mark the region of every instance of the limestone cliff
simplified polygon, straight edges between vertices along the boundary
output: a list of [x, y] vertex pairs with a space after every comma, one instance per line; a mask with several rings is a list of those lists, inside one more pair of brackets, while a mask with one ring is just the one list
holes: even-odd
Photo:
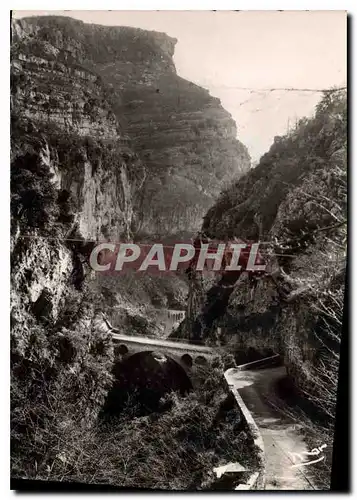
[[24, 116], [39, 124], [56, 124], [68, 133], [97, 139], [99, 151], [103, 144], [115, 142], [117, 149], [113, 153], [119, 158], [127, 146], [129, 156], [133, 150], [145, 165], [147, 176], [141, 178], [143, 185], [134, 202], [135, 209], [133, 219], [128, 220], [128, 224], [137, 235], [163, 235], [196, 231], [200, 226], [202, 217], [224, 186], [249, 168], [250, 162], [246, 148], [236, 140], [236, 126], [231, 117], [207, 91], [177, 76], [172, 58], [176, 40], [163, 33], [145, 31], [134, 28], [91, 25], [68, 18], [52, 17], [28, 18], [14, 23], [12, 51], [13, 79], [13, 105]]
[[[109, 316], [120, 327], [135, 332], [162, 332], [155, 325], [155, 314], [148, 320], [147, 307], [183, 307], [187, 285], [180, 279], [142, 280], [139, 291], [132, 279], [114, 285], [95, 278], [88, 265], [88, 253], [94, 241], [103, 240], [119, 241], [193, 232], [198, 229], [203, 215], [227, 180], [234, 178], [249, 166], [249, 157], [244, 147], [235, 139], [236, 129], [230, 116], [208, 92], [178, 76], [172, 58], [176, 41], [165, 34], [132, 28], [91, 25], [69, 18], [49, 16], [24, 19], [12, 23], [11, 71], [12, 109], [12, 266], [13, 318], [21, 321], [28, 312], [42, 309], [47, 321], [56, 323], [61, 317], [61, 307], [67, 298], [89, 284]], [[114, 298], [108, 299], [110, 291]]]

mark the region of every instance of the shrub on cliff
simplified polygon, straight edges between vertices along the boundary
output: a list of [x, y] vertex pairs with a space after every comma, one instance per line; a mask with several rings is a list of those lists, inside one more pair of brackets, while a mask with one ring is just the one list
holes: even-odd
[[[73, 207], [73, 201], [68, 190], [63, 189], [59, 191], [53, 181], [54, 177], [47, 163], [43, 161], [42, 154], [51, 141], [56, 144], [56, 128], [47, 130], [49, 143], [43, 140], [43, 134], [45, 130], [39, 131], [30, 120], [22, 120], [13, 115], [12, 128], [12, 158], [11, 169], [11, 213], [13, 230], [18, 225], [26, 231], [37, 230], [51, 231], [53, 237], [59, 228], [68, 227], [74, 220]], [[69, 140], [66, 145], [68, 150]], [[55, 134], [55, 139], [51, 134]]]
[[13, 163], [11, 167], [11, 212], [14, 219], [29, 228], [42, 228], [46, 227], [54, 221], [58, 215], [56, 200], [57, 196], [56, 190], [51, 181], [52, 176], [48, 170], [48, 167], [42, 164], [37, 154], [26, 153], [25, 155], [17, 158]]
[[343, 280], [334, 287], [331, 279], [328, 284], [320, 288], [313, 300], [311, 306], [312, 313], [316, 315], [317, 320], [313, 332], [315, 346], [314, 355], [311, 363], [309, 363], [307, 368], [302, 369], [301, 378], [302, 389], [305, 395], [308, 399], [319, 411], [324, 417], [326, 422], [332, 427], [334, 423], [338, 383], [339, 361], [343, 319], [344, 299], [344, 278]]
[[15, 324], [12, 333], [11, 366], [11, 471], [13, 476], [28, 478], [48, 478], [56, 464], [68, 459], [63, 453], [68, 451], [67, 442], [71, 440], [74, 429], [78, 432], [91, 426], [95, 420], [102, 405], [108, 388], [111, 382], [111, 370], [113, 359], [113, 351], [111, 341], [107, 334], [93, 326], [79, 326], [75, 329], [42, 328], [34, 323]]

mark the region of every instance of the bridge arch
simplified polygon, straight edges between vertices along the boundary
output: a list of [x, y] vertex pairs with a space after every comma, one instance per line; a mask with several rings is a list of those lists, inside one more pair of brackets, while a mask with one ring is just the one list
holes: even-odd
[[167, 313], [168, 318], [174, 321], [182, 321], [185, 317], [185, 311], [179, 310], [175, 310], [169, 309], [168, 308]]
[[[137, 351], [127, 347], [124, 343], [117, 347], [122, 349], [121, 362], [127, 362], [130, 358], [134, 358], [134, 360], [141, 360], [141, 356], [146, 357], [153, 358], [155, 362], [162, 364], [169, 362], [172, 366], [176, 365], [180, 367], [180, 369], [184, 371], [186, 376], [190, 379], [190, 372], [195, 360], [190, 354], [186, 353], [182, 355], [169, 352], [165, 351], [167, 350], [155, 349], [156, 350], [146, 349]], [[203, 358], [203, 356], [198, 356], [198, 358]]]
[[189, 354], [185, 354], [181, 356], [181, 361], [183, 364], [189, 368], [191, 368], [193, 364], [193, 361], [192, 356], [189, 355]]
[[123, 356], [128, 354], [129, 350], [128, 348], [125, 344], [121, 344], [115, 347], [115, 354]]
[[192, 390], [193, 386], [188, 369], [180, 359], [175, 359], [169, 354], [165, 354], [155, 351], [142, 351], [130, 353], [130, 352], [123, 356], [114, 364], [114, 382], [111, 390], [109, 391], [105, 405], [105, 413], [118, 414], [125, 406], [127, 401], [129, 401], [133, 398], [145, 408], [154, 411], [158, 411], [162, 403], [160, 401], [162, 397], [172, 391], [176, 391], [184, 395]]
[[151, 350], [149, 346], [135, 345], [134, 343], [124, 341], [115, 345], [115, 357], [123, 359], [139, 353], [155, 353], [155, 354], [172, 360], [179, 364], [189, 376], [191, 368], [196, 364], [199, 365], [205, 365], [208, 363], [208, 359], [205, 353], [198, 353], [187, 351], [175, 352], [175, 347], [174, 343], [170, 349], [165, 346], [152, 346]]
[[195, 363], [198, 365], [207, 365], [207, 361], [208, 362], [206, 357], [202, 355], [198, 355], [195, 359]]

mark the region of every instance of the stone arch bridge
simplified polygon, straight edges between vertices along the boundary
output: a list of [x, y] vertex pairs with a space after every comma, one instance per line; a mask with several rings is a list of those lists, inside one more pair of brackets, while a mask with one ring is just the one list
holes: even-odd
[[181, 310], [179, 310], [167, 309], [167, 317], [171, 320], [176, 322], [181, 321], [185, 318], [185, 311]]
[[139, 352], [152, 352], [159, 355], [167, 356], [175, 361], [184, 368], [187, 373], [195, 365], [203, 365], [216, 356], [218, 352], [210, 347], [175, 341], [171, 341], [158, 338], [132, 336], [116, 333], [115, 329], [111, 329], [112, 336], [115, 348], [116, 356], [130, 356]]
[[[127, 358], [133, 355], [141, 352], [154, 353], [154, 355], [163, 356], [171, 359], [177, 363], [184, 369], [186, 373], [189, 373], [194, 365], [203, 365], [218, 355], [217, 347], [214, 349], [208, 346], [192, 344], [178, 340], [169, 340], [158, 338], [139, 336], [132, 336], [123, 334], [113, 327], [103, 314], [103, 319], [107, 329], [111, 334], [113, 339], [115, 355], [117, 357]], [[175, 314], [182, 313], [184, 311], [175, 311]]]

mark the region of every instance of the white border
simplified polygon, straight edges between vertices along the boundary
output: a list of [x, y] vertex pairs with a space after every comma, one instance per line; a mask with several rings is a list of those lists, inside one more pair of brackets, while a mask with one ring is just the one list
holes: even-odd
[[75, 0], [71, 2], [51, 2], [51, 5], [43, 0], [35, 2], [25, 1], [19, 2], [15, 9], [22, 10], [28, 10], [32, 9], [41, 10], [57, 10], [61, 9], [78, 10], [348, 10], [352, 12], [354, 3], [353, 0], [337, 1], [339, 0], [326, 0], [322, 3], [318, 0], [291, 0], [287, 3], [280, 0], [222, 0], [218, 2], [217, 0], [182, 0], [178, 2], [161, 0], [152, 1], [148, 0], [134, 0], [130, 1], [120, 0], [118, 1], [108, 0], [101, 2]]
[[[0, 32], [1, 64], [3, 75], [0, 92], [1, 104], [1, 155], [2, 181], [0, 185], [0, 212], [2, 216], [1, 225], [1, 252], [2, 262], [1, 275], [0, 316], [2, 324], [0, 339], [2, 359], [0, 363], [1, 375], [1, 423], [0, 482], [2, 497], [6, 498], [13, 494], [9, 490], [9, 330], [9, 226], [9, 80], [8, 76], [9, 60], [9, 41], [10, 37], [9, 24], [9, 10], [14, 7], [4, 2], [0, 18], [1, 26]], [[100, 2], [71, 0], [71, 2], [51, 2], [50, 7], [54, 10], [66, 9], [73, 10], [229, 10], [346, 10], [353, 15], [356, 9], [354, 0], [326, 0], [322, 3], [318, 0], [290, 0], [286, 2], [269, 0], [240, 0], [202, 1], [183, 0], [177, 2], [141, 0], [125, 1], [104, 1]], [[352, 188], [350, 195], [352, 199], [351, 208], [349, 216], [352, 221], [352, 244], [350, 248], [351, 258], [357, 232], [353, 224], [357, 224], [355, 206], [357, 196], [355, 179], [351, 178]], [[352, 317], [351, 337], [352, 347], [351, 364], [353, 376], [351, 381], [352, 391], [356, 382], [357, 370], [354, 366], [357, 359], [356, 344], [352, 338], [356, 334], [354, 313]], [[16, 5], [16, 10], [46, 10], [49, 6], [48, 1], [31, 2], [23, 0]], [[351, 297], [351, 312], [357, 310], [355, 303], [355, 295], [351, 293], [356, 280], [355, 268], [349, 270], [353, 279], [349, 286]], [[351, 470], [351, 482], [354, 492], [357, 474], [356, 464], [353, 459]], [[349, 89], [350, 94], [355, 88], [355, 67], [351, 68], [352, 84]], [[351, 418], [351, 428], [356, 415], [355, 406], [356, 402], [354, 397]], [[350, 144], [357, 144], [355, 129], [350, 138]], [[349, 49], [356, 55], [355, 44], [355, 36]], [[355, 105], [353, 104], [350, 117], [351, 122], [355, 117]], [[356, 448], [356, 433], [353, 431], [353, 452]], [[354, 162], [351, 157], [350, 173], [355, 169]], [[96, 493], [95, 497], [103, 496]], [[141, 495], [137, 492], [134, 496]]]

